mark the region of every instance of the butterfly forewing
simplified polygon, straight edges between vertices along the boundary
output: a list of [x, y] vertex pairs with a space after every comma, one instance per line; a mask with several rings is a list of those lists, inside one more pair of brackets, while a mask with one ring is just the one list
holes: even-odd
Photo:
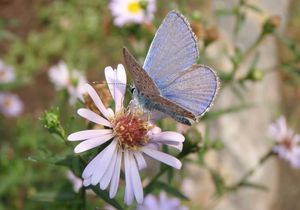
[[180, 106], [174, 103], [167, 99], [160, 96], [160, 92], [159, 91], [155, 85], [152, 80], [138, 63], [136, 60], [129, 52], [125, 47], [123, 50], [124, 59], [129, 71], [131, 74], [135, 85], [138, 90], [139, 94], [139, 96], [144, 98], [150, 102], [152, 104], [145, 108], [153, 107], [157, 107], [155, 108], [166, 110], [166, 112], [172, 113], [176, 113], [178, 115], [194, 119], [194, 115]]
[[143, 69], [138, 63], [136, 60], [130, 53], [126, 48], [123, 48], [123, 54], [124, 58], [127, 68], [131, 75], [134, 82], [135, 86], [140, 92], [144, 92], [146, 94], [157, 94], [159, 95], [160, 93], [158, 89], [155, 85], [153, 81], [147, 73]]
[[159, 89], [163, 88], [169, 84], [174, 78], [177, 73], [183, 71], [192, 65], [195, 64], [198, 58], [198, 51], [196, 39], [191, 29], [189, 24], [185, 18], [181, 15], [174, 11], [171, 11], [166, 17], [163, 22], [160, 26], [152, 42], [145, 60], [143, 67], [153, 80]]

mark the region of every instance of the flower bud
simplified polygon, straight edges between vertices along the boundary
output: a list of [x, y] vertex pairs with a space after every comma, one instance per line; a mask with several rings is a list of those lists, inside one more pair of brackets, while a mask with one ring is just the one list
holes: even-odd
[[194, 22], [191, 22], [191, 26], [192, 30], [195, 34], [198, 39], [200, 40], [204, 38], [205, 36], [205, 31], [203, 26], [200, 22], [196, 21], [192, 21]]
[[45, 128], [47, 128], [50, 133], [56, 135], [60, 136], [63, 139], [65, 139], [65, 132], [60, 123], [58, 113], [58, 109], [55, 110], [47, 111], [46, 110], [43, 116], [42, 120], [44, 124]]
[[205, 32], [205, 36], [204, 41], [205, 46], [207, 46], [218, 39], [219, 39], [220, 35], [219, 36], [219, 31], [217, 27], [209, 27], [211, 28], [207, 28]]
[[255, 70], [250, 71], [246, 78], [249, 80], [256, 81], [261, 81], [263, 79], [264, 75], [264, 74], [261, 70], [257, 69], [253, 69]]
[[270, 17], [269, 17], [265, 22], [263, 26], [263, 34], [268, 34], [273, 33], [275, 29], [276, 29], [280, 26], [281, 22], [281, 17], [277, 15], [275, 15]]

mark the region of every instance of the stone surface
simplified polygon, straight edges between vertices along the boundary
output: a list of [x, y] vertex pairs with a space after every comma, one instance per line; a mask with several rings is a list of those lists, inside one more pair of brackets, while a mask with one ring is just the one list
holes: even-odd
[[[243, 98], [242, 100], [236, 95], [231, 87], [222, 87], [216, 100], [214, 109], [226, 108], [238, 105], [242, 103], [255, 105], [251, 108], [234, 114], [226, 115], [222, 117], [210, 127], [212, 135], [223, 140], [225, 144], [225, 149], [218, 153], [212, 153], [208, 155], [207, 161], [211, 167], [220, 172], [225, 179], [227, 184], [234, 183], [240, 179], [246, 171], [256, 166], [260, 157], [270, 150], [271, 142], [267, 136], [267, 129], [270, 122], [279, 110], [280, 93], [277, 74], [271, 73], [267, 73], [262, 81], [256, 83], [246, 84], [247, 89], [242, 91]], [[269, 190], [267, 192], [251, 189], [241, 189], [237, 193], [228, 195], [220, 200], [212, 201], [209, 196], [214, 192], [208, 173], [193, 166], [189, 166], [191, 180], [185, 182], [184, 189], [192, 199], [193, 206], [197, 209], [201, 205], [208, 209], [225, 210], [264, 210], [271, 209], [272, 204], [276, 198], [278, 175], [277, 162], [271, 159], [265, 164], [259, 168], [251, 179], [251, 181], [267, 186]], [[233, 50], [235, 45], [239, 46], [243, 50], [247, 49], [257, 38], [260, 33], [262, 23], [271, 15], [281, 15], [283, 24], [279, 30], [282, 30], [286, 21], [288, 10], [289, 1], [285, 0], [253, 0], [248, 2], [258, 5], [264, 12], [263, 15], [252, 12], [247, 12], [247, 19], [238, 36], [234, 37], [233, 32], [234, 19], [230, 17], [222, 17], [216, 21], [221, 29], [222, 39], [208, 49], [208, 54], [213, 62], [218, 60], [218, 63], [210, 63], [216, 70], [221, 69], [223, 70], [230, 69], [230, 63], [222, 51], [224, 45]], [[263, 70], [278, 63], [277, 47], [275, 42], [271, 37], [267, 37], [263, 42], [258, 50], [261, 57], [257, 67]], [[213, 9], [228, 7], [232, 7], [236, 1], [225, 1], [215, 0], [211, 2]], [[249, 57], [241, 69], [237, 74], [238, 77], [244, 74], [252, 60], [255, 53], [252, 53]], [[199, 188], [191, 187], [193, 186], [199, 186]]]

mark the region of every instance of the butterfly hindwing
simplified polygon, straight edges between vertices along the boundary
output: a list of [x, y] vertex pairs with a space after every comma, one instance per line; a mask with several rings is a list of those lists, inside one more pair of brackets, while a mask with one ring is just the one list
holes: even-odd
[[183, 71], [192, 65], [195, 64], [198, 58], [198, 51], [196, 39], [192, 31], [190, 26], [185, 17], [172, 10], [166, 17], [162, 23], [157, 31], [149, 49], [147, 56], [144, 63], [143, 67], [149, 75], [153, 80], [158, 88], [161, 89], [167, 86], [174, 78], [176, 74]]
[[162, 96], [175, 103], [179, 105], [185, 109], [191, 112], [196, 116], [200, 116], [204, 114], [208, 109], [211, 105], [216, 94], [219, 85], [218, 78], [214, 71], [210, 67], [203, 65], [195, 64], [183, 72], [177, 75], [176, 79], [175, 79], [166, 87], [160, 90]]
[[147, 94], [142, 93], [144, 92], [140, 92], [141, 96], [151, 101], [153, 108], [172, 116], [178, 115], [179, 116], [186, 117], [195, 120], [195, 116], [190, 112], [179, 105], [159, 95]]

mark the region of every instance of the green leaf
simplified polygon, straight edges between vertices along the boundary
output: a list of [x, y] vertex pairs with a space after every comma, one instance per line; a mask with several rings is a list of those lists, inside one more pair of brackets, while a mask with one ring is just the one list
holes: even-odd
[[158, 181], [157, 183], [156, 181], [157, 188], [162, 189], [168, 193], [180, 199], [187, 200], [189, 200], [189, 198], [182, 193], [177, 189], [168, 184]]
[[231, 9], [220, 9], [215, 11], [215, 15], [220, 16], [227, 16], [234, 15], [235, 14], [235, 10]]
[[265, 186], [260, 184], [249, 182], [244, 182], [240, 184], [240, 186], [245, 187], [252, 188], [264, 191], [268, 191], [268, 187]]
[[69, 201], [76, 202], [77, 198], [77, 196], [75, 193], [71, 192], [41, 192], [37, 193], [28, 199], [35, 201], [44, 202], [65, 202]]
[[98, 185], [94, 186], [89, 187], [99, 196], [105, 201], [109, 204], [116, 208], [116, 209], [120, 210], [124, 209], [115, 199], [111, 199], [109, 196], [109, 195], [106, 191], [102, 191], [99, 187]]
[[246, 3], [243, 5], [247, 8], [248, 8], [253, 11], [258, 13], [262, 13], [263, 12], [260, 8], [255, 5], [247, 3]]
[[209, 169], [210, 173], [210, 174], [215, 187], [215, 194], [217, 197], [221, 197], [226, 191], [227, 190], [225, 184], [223, 177], [217, 172], [211, 169], [210, 170]]

